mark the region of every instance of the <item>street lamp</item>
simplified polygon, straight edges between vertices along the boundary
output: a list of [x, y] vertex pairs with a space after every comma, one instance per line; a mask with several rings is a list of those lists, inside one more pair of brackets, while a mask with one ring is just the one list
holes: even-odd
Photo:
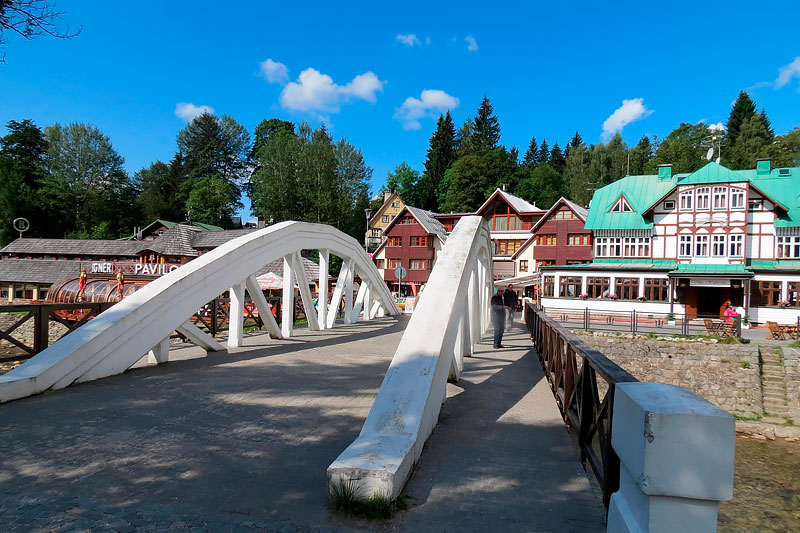
[[365, 208], [366, 222], [365, 246], [365, 252], [369, 253], [368, 252], [369, 232], [369, 223], [372, 211], [370, 208]]

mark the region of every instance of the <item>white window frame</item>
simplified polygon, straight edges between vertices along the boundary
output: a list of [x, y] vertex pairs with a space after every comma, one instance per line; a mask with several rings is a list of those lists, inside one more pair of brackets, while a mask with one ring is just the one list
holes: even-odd
[[675, 200], [667, 200], [663, 202], [663, 209], [667, 211], [671, 211], [675, 209], [676, 204]]
[[727, 203], [728, 187], [724, 186], [715, 186], [712, 188], [713, 210], [719, 211], [723, 210], [727, 210]]
[[743, 251], [744, 235], [740, 234], [734, 234], [729, 236], [729, 243], [730, 257], [738, 258], [743, 257]]
[[[731, 193], [730, 210], [744, 210], [746, 207], [746, 190], [739, 188], [731, 188]], [[738, 202], [736, 201], [738, 198]]]
[[696, 190], [696, 211], [710, 211], [711, 191], [711, 187], [698, 187]]
[[686, 191], [679, 194], [680, 211], [693, 211], [693, 196], [694, 196], [692, 191]]
[[390, 218], [389, 215], [382, 215], [381, 221], [383, 222], [381, 223], [386, 223], [390, 222]]
[[692, 245], [693, 247], [692, 235], [679, 235], [679, 257], [692, 257]]
[[712, 257], [726, 257], [726, 236], [723, 234], [713, 234], [711, 241], [711, 247]]
[[694, 242], [695, 243], [694, 250], [695, 251], [694, 256], [697, 257], [708, 257], [709, 248], [709, 235], [695, 235]]
[[779, 236], [777, 239], [776, 258], [780, 259], [785, 259], [800, 258], [800, 236]]

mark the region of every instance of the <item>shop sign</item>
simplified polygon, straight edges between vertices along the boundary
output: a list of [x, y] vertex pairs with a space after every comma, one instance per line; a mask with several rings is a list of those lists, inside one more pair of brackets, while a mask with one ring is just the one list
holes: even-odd
[[690, 286], [697, 287], [730, 287], [730, 279], [724, 279], [708, 278], [704, 279], [690, 278]]

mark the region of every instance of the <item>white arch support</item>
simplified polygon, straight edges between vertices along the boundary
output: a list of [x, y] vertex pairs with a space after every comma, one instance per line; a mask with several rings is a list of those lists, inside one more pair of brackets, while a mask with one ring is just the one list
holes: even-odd
[[479, 216], [467, 216], [460, 220], [446, 241], [407, 327], [359, 436], [328, 468], [328, 480], [333, 487], [341, 481], [354, 484], [362, 498], [378, 493], [394, 497], [399, 494], [422, 450], [424, 444], [436, 423], [441, 406], [446, 395], [446, 383], [449, 376], [456, 380], [463, 366], [463, 355], [470, 354], [488, 325], [492, 262], [488, 225]]
[[[281, 338], [281, 332], [253, 275], [267, 263], [283, 257], [293, 275], [286, 276], [290, 290], [284, 293], [294, 302], [294, 278], [296, 276], [311, 330], [322, 326], [333, 327], [338, 301], [332, 302], [327, 311], [316, 318], [308, 284], [299, 254], [300, 250], [322, 250], [320, 268], [326, 270], [330, 252], [343, 259], [344, 280], [340, 273], [341, 291], [337, 283], [338, 297], [344, 292], [349, 309], [345, 308], [345, 319], [352, 317], [352, 289], [353, 273], [357, 268], [362, 280], [370, 283], [372, 296], [386, 314], [398, 314], [398, 310], [376, 267], [356, 240], [327, 225], [287, 221], [234, 239], [150, 283], [8, 373], [0, 376], [0, 403], [77, 383], [114, 375], [125, 371], [144, 357], [158, 361], [168, 360], [164, 342], [175, 329], [209, 351], [225, 350], [220, 343], [190, 322], [189, 318], [206, 303], [227, 290], [231, 290], [231, 319], [228, 346], [241, 346], [244, 291], [249, 293], [272, 338]], [[291, 336], [291, 322], [284, 322], [283, 337]], [[320, 281], [326, 282], [320, 293], [327, 292], [327, 273], [320, 273]], [[292, 306], [283, 315], [292, 318]], [[319, 308], [325, 307], [325, 300], [319, 300]]]

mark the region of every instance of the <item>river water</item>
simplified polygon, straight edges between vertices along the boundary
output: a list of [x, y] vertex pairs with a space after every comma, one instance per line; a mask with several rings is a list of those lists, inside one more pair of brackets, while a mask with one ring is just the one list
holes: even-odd
[[800, 532], [800, 445], [779, 439], [772, 441], [763, 441], [737, 437], [736, 442], [736, 458], [733, 501], [721, 503], [719, 512], [718, 525], [718, 532]]

